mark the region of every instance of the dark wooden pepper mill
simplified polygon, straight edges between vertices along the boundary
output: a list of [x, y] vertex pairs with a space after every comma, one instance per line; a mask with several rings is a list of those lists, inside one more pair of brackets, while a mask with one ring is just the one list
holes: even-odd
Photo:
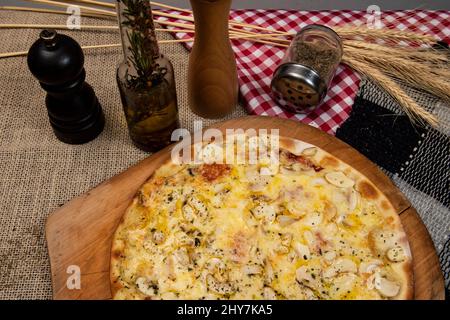
[[75, 40], [68, 36], [58, 33], [54, 30], [43, 30], [40, 34], [40, 38], [31, 47], [28, 53], [28, 66], [31, 72], [39, 81], [41, 86], [47, 93], [45, 100], [51, 125], [57, 138], [63, 142], [71, 144], [80, 144], [88, 142], [94, 139], [102, 132], [104, 125], [104, 114], [92, 87], [85, 82], [84, 55], [81, 47]]

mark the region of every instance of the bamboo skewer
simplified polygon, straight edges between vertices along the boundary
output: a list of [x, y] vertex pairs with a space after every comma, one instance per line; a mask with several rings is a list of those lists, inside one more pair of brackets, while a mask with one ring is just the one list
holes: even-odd
[[[420, 106], [392, 79], [396, 79], [414, 87], [418, 88], [450, 101], [450, 84], [447, 80], [450, 76], [448, 68], [449, 59], [442, 53], [435, 50], [411, 49], [403, 44], [416, 44], [430, 46], [436, 42], [436, 38], [430, 35], [392, 29], [371, 29], [362, 26], [342, 27], [332, 27], [342, 37], [344, 48], [343, 63], [347, 64], [356, 71], [377, 83], [400, 104], [405, 112], [414, 122], [426, 122], [434, 126], [438, 123], [436, 117]], [[256, 42], [282, 47], [288, 47], [291, 41], [285, 38], [297, 33], [270, 29], [230, 20], [229, 34], [231, 39], [246, 39]], [[157, 29], [157, 31], [172, 32], [181, 32], [195, 34], [195, 27], [192, 11], [155, 2], [151, 2], [153, 5], [189, 14], [189, 16], [164, 12], [159, 10], [153, 10], [156, 23], [179, 29]], [[115, 18], [117, 12], [105, 9], [115, 8], [115, 4], [94, 0], [69, 0], [62, 2], [51, 0], [26, 0], [35, 3], [42, 3], [66, 8], [75, 2], [91, 5], [78, 5], [83, 16]], [[63, 25], [54, 25], [0, 24], [0, 28], [55, 28], [70, 29]], [[30, 11], [63, 14], [71, 14], [57, 10], [10, 7], [0, 7], [5, 10]], [[117, 30], [118, 26], [99, 26], [88, 25], [80, 27], [85, 29], [100, 30]], [[121, 44], [82, 46], [83, 49], [117, 47]], [[19, 56], [28, 54], [22, 51], [21, 52], [1, 53], [0, 58]], [[159, 44], [183, 42], [190, 42], [195, 39], [160, 40]], [[160, 18], [176, 19], [186, 23], [166, 21]], [[374, 43], [374, 40], [383, 40], [384, 44]], [[263, 33], [254, 30], [264, 31]]]
[[3, 58], [15, 57], [19, 56], [23, 56], [27, 55], [28, 51], [21, 51], [17, 52], [3, 53], [0, 53], [0, 59]]
[[80, 47], [83, 49], [87, 49], [104, 48], [112, 48], [119, 47], [122, 45], [120, 44], [104, 44], [102, 45], [90, 45]]
[[[434, 37], [429, 35], [412, 32], [402, 31], [391, 29], [370, 29], [366, 27], [359, 26], [345, 27], [336, 26], [332, 28], [339, 34], [344, 37], [360, 36], [382, 38], [397, 38], [398, 40], [424, 42], [431, 42], [435, 41]], [[296, 32], [287, 32], [253, 25], [236, 21], [230, 20], [230, 25], [244, 27], [286, 36], [294, 36]], [[181, 12], [187, 13], [192, 15], [192, 11], [188, 9], [172, 6], [157, 2], [151, 1], [151, 4], [159, 7]], [[103, 1], [87, 0], [74, 0], [83, 3], [88, 3], [108, 8], [115, 8], [114, 4], [102, 2]], [[187, 17], [180, 15], [172, 16], [172, 18], [183, 19]], [[155, 10], [157, 14], [161, 15], [165, 13]]]
[[250, 40], [254, 42], [272, 45], [273, 46], [286, 48], [290, 46], [287, 44], [280, 43], [271, 41], [263, 40], [264, 39], [262, 36], [262, 39], [256, 39], [251, 36], [253, 35], [246, 35], [248, 36], [242, 35], [238, 35], [240, 36], [231, 36], [230, 38], [231, 40], [246, 39]]
[[160, 20], [155, 20], [155, 22], [161, 25], [165, 25], [169, 26], [180, 27], [192, 30], [195, 30], [195, 26], [193, 24], [185, 23], [180, 23], [168, 21]]
[[[51, 9], [35, 8], [28, 7], [6, 6], [0, 6], [0, 10], [1, 10], [23, 11], [28, 12], [49, 13], [54, 14], [70, 15], [72, 14], [65, 11]], [[97, 18], [108, 19], [114, 18], [111, 16], [106, 16], [104, 15], [91, 13], [81, 12], [81, 16]]]
[[[116, 12], [109, 10], [99, 9], [87, 6], [79, 5], [76, 6], [82, 11], [88, 11], [86, 12], [101, 14], [111, 16], [116, 16]], [[67, 8], [68, 7], [72, 5], [69, 3], [60, 2], [51, 0], [26, 0], [26, 1], [34, 3], [46, 4], [55, 6]]]
[[[268, 44], [272, 45], [277, 46], [287, 47], [287, 45], [281, 45], [280, 43], [273, 41], [268, 40], [270, 39], [265, 38], [266, 34], [250, 33], [238, 33], [234, 31], [230, 31], [230, 36], [234, 35], [235, 36], [241, 36], [242, 38], [246, 38], [254, 42]], [[195, 30], [195, 26], [192, 24], [179, 23], [167, 21], [159, 20], [155, 20], [155, 22], [161, 25], [171, 26], [176, 27], [184, 27], [190, 30]], [[270, 36], [274, 34], [268, 34]], [[282, 39], [276, 39], [279, 40], [284, 40]]]
[[[187, 21], [192, 23], [193, 25], [194, 23], [194, 18], [191, 16], [183, 16], [183, 15], [167, 13], [156, 10], [152, 10], [153, 14], [156, 16], [169, 18]], [[233, 33], [237, 35], [252, 34], [259, 36], [261, 36], [261, 34], [260, 34], [245, 30], [234, 27], [230, 27], [229, 30], [234, 32]], [[263, 36], [267, 36], [266, 41], [270, 40], [284, 42], [282, 41], [287, 41], [288, 44], [290, 42], [289, 41], [285, 39], [281, 39], [272, 37], [271, 35], [266, 35], [266, 34]], [[230, 21], [230, 25], [235, 25], [235, 24]], [[158, 22], [161, 20], [157, 19], [155, 20]], [[278, 31], [276, 31], [276, 33], [281, 33]], [[268, 42], [264, 42], [262, 43], [266, 43]]]
[[[194, 23], [194, 18], [192, 17], [185, 16], [176, 14], [172, 14], [163, 12], [157, 10], [153, 10], [153, 14], [157, 16], [182, 20]], [[267, 40], [272, 41], [276, 41], [285, 42], [289, 43], [289, 40], [284, 39], [276, 38], [276, 36], [281, 35], [285, 35], [286, 33], [287, 32], [283, 32], [275, 30], [274, 32], [273, 30], [271, 35], [267, 34], [263, 34], [266, 38]], [[230, 25], [229, 30], [234, 32], [236, 34], [250, 34], [261, 35], [260, 33], [256, 33], [254, 32], [233, 27], [233, 25], [236, 26], [237, 24], [230, 21]], [[161, 20], [157, 19], [155, 20], [158, 22]], [[265, 28], [264, 31], [268, 31]], [[274, 34], [275, 32], [275, 36], [271, 36]], [[258, 29], [258, 27], [255, 28]]]
[[[153, 10], [153, 14], [157, 16], [182, 20], [194, 23], [194, 18], [191, 16], [185, 16], [181, 15], [162, 12], [158, 10]], [[88, 12], [109, 15], [112, 16], [117, 14], [114, 11], [95, 8], [87, 6], [81, 5], [77, 5], [80, 9]], [[286, 32], [276, 30], [272, 30], [256, 26], [230, 21], [230, 25], [234, 25], [242, 27], [252, 27], [255, 29], [272, 32], [282, 35], [286, 35]], [[41, 3], [63, 7], [69, 7], [70, 3], [59, 2], [52, 0], [25, 0], [27, 1], [37, 3]], [[233, 27], [229, 28], [237, 34], [258, 34], [253, 32]], [[286, 43], [289, 43], [289, 40], [271, 37], [264, 41], [278, 41]], [[76, 0], [82, 3], [88, 3], [97, 2], [99, 1], [87, 0]], [[103, 3], [104, 6], [111, 8], [115, 8], [115, 5], [110, 3]], [[158, 22], [160, 20], [154, 19]], [[264, 42], [260, 41], [263, 43], [268, 43]]]
[[[55, 29], [59, 30], [64, 29], [71, 29], [67, 25], [63, 25], [49, 24], [51, 25], [43, 24], [0, 24], [0, 29], [19, 29], [23, 28], [32, 29]], [[81, 24], [80, 29], [72, 29], [74, 30], [81, 30], [85, 29], [94, 30], [119, 30], [118, 26], [110, 26], [88, 25], [82, 25]], [[161, 30], [168, 30], [166, 29], [158, 29]]]
[[[287, 34], [286, 33], [285, 31], [278, 31], [280, 30], [266, 28], [253, 25], [230, 20], [229, 23], [231, 27], [229, 28], [238, 32], [251, 32], [251, 31], [235, 28], [236, 26], [239, 27], [249, 28], [258, 30], [283, 35]], [[153, 13], [156, 15], [162, 16], [189, 21], [194, 22], [194, 18], [176, 14], [171, 14], [162, 12], [158, 10], [153, 10]], [[171, 7], [175, 10], [179, 11], [179, 8]], [[192, 15], [192, 11], [186, 11], [189, 13]], [[151, 3], [155, 4], [157, 3], [153, 2]], [[161, 4], [158, 5], [161, 6]]]
[[[242, 38], [246, 38], [251, 39], [255, 42], [285, 47], [291, 42], [285, 39], [275, 38], [272, 36], [278, 36], [281, 34], [262, 34], [250, 32], [243, 30], [234, 28], [230, 28], [230, 35], [236, 36], [240, 36]], [[156, 19], [155, 22], [159, 24], [164, 25], [179, 27], [185, 27], [194, 30], [195, 28], [194, 24], [179, 23], [167, 21]], [[282, 45], [277, 42], [283, 42], [287, 45]], [[235, 37], [232, 39], [237, 39], [240, 37]], [[189, 19], [184, 21], [190, 21]], [[179, 16], [182, 17], [184, 16]]]
[[[57, 25], [35, 24], [0, 24], [0, 29], [5, 29], [9, 28], [13, 29], [17, 28], [40, 29], [75, 30], [84, 30], [88, 29], [93, 30], [117, 30], [120, 28], [117, 26], [109, 26], [87, 25], [81, 25], [79, 29], [72, 29], [65, 25]], [[237, 35], [231, 32], [230, 39], [235, 40], [242, 39], [246, 39], [259, 38], [262, 36], [258, 34], [251, 34]], [[164, 32], [194, 33], [194, 30], [179, 29], [175, 29], [155, 28], [155, 31]], [[171, 42], [190, 42], [195, 40], [193, 38], [184, 39], [174, 40]], [[278, 44], [268, 41], [256, 39], [263, 43], [275, 45], [279, 45]]]
[[[258, 30], [263, 31], [280, 34], [282, 35], [287, 32], [267, 28], [251, 25], [252, 24], [243, 23], [231, 20], [230, 23], [232, 25], [250, 28]], [[186, 13], [192, 14], [192, 11], [190, 10], [172, 6], [156, 2], [151, 1], [151, 3], [159, 7], [173, 10]]]
[[[255, 42], [274, 45], [274, 43], [279, 41], [288, 44], [289, 40], [270, 37], [265, 38], [268, 40], [261, 40], [257, 38], [261, 35], [256, 33], [244, 30], [231, 27], [230, 30], [232, 30], [234, 34], [239, 35], [250, 34], [254, 34], [259, 36], [251, 37]], [[116, 16], [116, 13], [110, 10], [97, 9], [91, 7], [78, 5], [79, 9], [92, 13], [106, 14], [112, 16]], [[190, 22], [194, 22], [193, 18], [184, 16], [165, 13], [154, 10], [153, 13], [160, 16], [171, 18], [178, 19]], [[50, 0], [25, 0], [27, 1], [37, 3], [41, 3], [63, 7], [69, 7], [71, 4]], [[110, 6], [115, 6], [112, 4], [106, 4]], [[166, 25], [168, 25], [167, 21], [164, 21]], [[81, 2], [88, 0], [79, 0]], [[156, 22], [160, 22], [157, 18]], [[281, 33], [278, 30], [277, 33]]]
[[[83, 50], [86, 49], [107, 48], [121, 47], [121, 44], [105, 44], [103, 45], [93, 45], [83, 46], [81, 47]], [[18, 52], [4, 53], [0, 53], [0, 58], [5, 58], [22, 56], [26, 56], [28, 53], [28, 51], [20, 51]]]
[[[122, 45], [120, 44], [104, 44], [100, 45], [95, 45], [81, 46], [82, 49], [86, 49], [105, 48], [112, 48], [119, 47]], [[26, 56], [28, 52], [29, 51], [18, 51], [20, 52], [0, 53], [0, 58], [4, 58], [22, 56]], [[192, 39], [176, 39], [174, 40], [159, 40], [158, 43], [161, 44], [168, 44], [186, 42], [190, 42], [194, 40]]]
[[[384, 38], [395, 39], [399, 41], [434, 43], [436, 41], [433, 36], [411, 32], [395, 30], [396, 29], [369, 29], [365, 27], [358, 26], [346, 27], [335, 26], [333, 28], [341, 37], [346, 39], [360, 36], [372, 38]], [[6, 10], [23, 11], [49, 13], [69, 15], [70, 13], [63, 11], [47, 9], [24, 7], [7, 6], [0, 6], [0, 10]], [[194, 25], [190, 24], [172, 22], [168, 21], [156, 20], [159, 24], [164, 25], [194, 29]], [[82, 16], [101, 18], [116, 18], [110, 14], [107, 15], [88, 12], [81, 12]], [[175, 7], [155, 2], [151, 2], [158, 6], [182, 12], [191, 13], [190, 10]], [[277, 36], [292, 36], [296, 34], [295, 32], [284, 32], [268, 29], [266, 27], [265, 31], [272, 31], [277, 32]], [[78, 2], [90, 3], [92, 2], [101, 3], [107, 7], [111, 7], [111, 4], [98, 1], [88, 0], [78, 0]], [[282, 39], [276, 39], [282, 41], [284, 40], [286, 44], [289, 41]], [[249, 32], [244, 29], [239, 32]], [[275, 34], [270, 34], [270, 36], [275, 36]]]
[[[26, 56], [28, 53], [28, 51], [20, 51], [16, 52], [12, 52], [0, 53], [0, 59], [3, 58], [9, 58], [13, 57]], [[118, 43], [114, 44], [107, 44], [95, 45], [83, 46], [80, 48], [85, 49], [109, 48], [114, 48], [119, 47], [122, 45]], [[191, 42], [195, 40], [191, 38], [187, 39], [183, 39], [165, 40], [159, 40], [158, 43], [161, 44], [181, 43], [182, 42]], [[239, 35], [234, 37], [229, 37], [232, 39], [240, 39]], [[185, 29], [181, 31], [185, 32]], [[248, 35], [250, 37], [254, 35]], [[272, 41], [268, 43], [272, 44]], [[163, 29], [161, 30], [165, 30], [167, 29]], [[269, 41], [264, 41], [267, 42]], [[284, 46], [286, 45], [281, 45]]]
[[[119, 44], [103, 44], [99, 45], [91, 45], [81, 46], [82, 49], [88, 49], [107, 48], [113, 48], [120, 47], [123, 45]], [[26, 56], [28, 53], [28, 51], [17, 51], [19, 52], [1, 53], [0, 54], [0, 58], [4, 58], [22, 56]], [[177, 39], [175, 40], [159, 40], [158, 43], [161, 44], [169, 44], [183, 42], [189, 42], [193, 40], [191, 39]]]
[[171, 32], [180, 33], [186, 33], [190, 34], [194, 33], [194, 30], [184, 29], [175, 29], [159, 28], [155, 28], [156, 31], [162, 32], [166, 32], [173, 33]]
[[[24, 7], [4, 6], [0, 6], [0, 10], [24, 11], [26, 11], [44, 13], [50, 13], [54, 14], [71, 15], [65, 11], [46, 9], [36, 8]], [[194, 25], [190, 24], [172, 22], [168, 21], [157, 21], [158, 24], [163, 25], [186, 28], [190, 30], [194, 30]], [[99, 15], [88, 13], [83, 13], [82, 11], [81, 15], [84, 16], [91, 17], [112, 18], [116, 18], [110, 15], [106, 16], [104, 15]], [[185, 30], [185, 32], [190, 32], [187, 30]]]
[[74, 0], [74, 2], [90, 4], [97, 6], [99, 6], [107, 8], [115, 8], [115, 4], [111, 3], [104, 2], [100, 1], [90, 0]]
[[191, 10], [182, 8], [176, 7], [169, 5], [157, 2], [151, 1], [151, 5], [152, 4], [159, 7], [164, 8], [181, 12], [193, 14]]
[[[390, 29], [370, 29], [366, 27], [357, 26], [347, 27], [341, 27], [337, 26], [332, 28], [343, 38], [356, 37], [383, 38], [391, 40], [425, 43], [431, 43], [435, 41], [433, 36], [418, 33], [402, 31]], [[275, 36], [293, 36], [296, 32], [285, 32], [238, 22], [230, 20], [231, 30], [238, 34], [258, 34], [250, 31], [233, 27], [236, 26], [250, 28], [266, 32], [271, 32], [270, 38], [264, 39], [267, 41], [280, 42], [288, 44], [290, 40], [277, 38]], [[153, 10], [155, 16], [164, 17], [187, 21], [194, 22], [193, 17], [162, 12], [158, 10]], [[114, 11], [100, 9], [87, 6], [80, 6], [79, 4], [80, 9], [84, 10], [91, 14], [96, 14], [112, 16], [116, 15]], [[76, 2], [101, 6], [107, 8], [115, 8], [114, 4], [100, 1], [90, 0], [72, 0]], [[57, 6], [64, 7], [70, 6], [70, 4], [51, 0], [26, 0], [37, 3], [44, 3]], [[151, 3], [157, 6], [186, 13], [192, 14], [192, 11], [156, 2]], [[158, 22], [163, 22], [158, 19], [154, 19]]]
[[[267, 32], [282, 34], [286, 33], [285, 32], [257, 26], [249, 24], [231, 20], [229, 25], [236, 26], [245, 27]], [[151, 4], [159, 7], [168, 9], [181, 12], [188, 13], [192, 15], [192, 11], [190, 10], [177, 7], [168, 5], [162, 3], [156, 2], [151, 1]], [[108, 8], [115, 8], [115, 4], [100, 1], [90, 0], [74, 0], [77, 2], [83, 3], [92, 4]], [[172, 15], [172, 18], [180, 19], [181, 17], [186, 18], [186, 16], [178, 15]], [[159, 15], [164, 16], [162, 11], [153, 10], [154, 13]], [[168, 15], [165, 17], [169, 17]]]
[[[272, 45], [276, 46], [287, 47], [287, 45], [282, 45], [276, 42], [271, 41], [262, 39], [266, 36], [261, 34], [253, 33], [241, 33], [231, 31], [230, 33], [231, 39], [235, 39], [244, 38], [254, 42]], [[188, 30], [176, 29], [177, 30], [171, 29], [162, 29], [158, 31], [179, 32], [194, 33], [194, 25], [192, 24], [179, 23], [167, 21], [155, 20], [158, 24], [162, 25], [186, 28]], [[50, 13], [67, 14], [67, 13], [62, 11], [52, 10], [52, 12]], [[276, 34], [267, 34], [267, 36], [273, 36]], [[37, 12], [42, 12], [39, 8]], [[70, 29], [68, 28], [59, 28], [62, 29]], [[1, 10], [5, 7], [0, 7]], [[276, 39], [279, 40], [284, 40], [282, 39]], [[4, 8], [9, 9], [10, 8]], [[37, 0], [40, 1], [42, 0]], [[23, 9], [25, 8], [20, 8]], [[32, 9], [34, 8], [29, 8]], [[14, 10], [16, 9], [11, 9]]]
[[[52, 29], [63, 30], [67, 29], [71, 30], [67, 25], [47, 24], [0, 24], [0, 29], [18, 29], [22, 28], [31, 29]], [[118, 30], [119, 28], [118, 26], [104, 25], [80, 25], [80, 29], [73, 29], [76, 30], [81, 30], [85, 29], [96, 30]], [[174, 32], [183, 33], [194, 33], [194, 30], [178, 29], [155, 28], [155, 31], [160, 32], [166, 32], [170, 33]], [[252, 37], [248, 36], [250, 38]]]

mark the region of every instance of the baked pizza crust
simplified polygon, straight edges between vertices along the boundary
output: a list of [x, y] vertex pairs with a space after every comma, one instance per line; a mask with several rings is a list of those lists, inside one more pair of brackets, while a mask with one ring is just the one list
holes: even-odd
[[[355, 189], [360, 193], [361, 197], [376, 203], [377, 207], [382, 209], [386, 224], [391, 231], [395, 229], [395, 235], [397, 240], [396, 245], [401, 247], [405, 255], [404, 261], [392, 264], [395, 275], [395, 281], [401, 284], [400, 292], [393, 299], [414, 299], [414, 285], [412, 257], [407, 238], [395, 209], [385, 195], [371, 182], [363, 175], [342, 161], [316, 146], [292, 138], [280, 137], [280, 150], [286, 150], [295, 155], [300, 155], [305, 149], [314, 148], [318, 150], [311, 158], [315, 164], [321, 167], [343, 172], [346, 176], [355, 181]], [[147, 196], [162, 187], [167, 179], [176, 176], [179, 171], [185, 169], [184, 165], [176, 164], [169, 160], [156, 171], [152, 175], [137, 193], [121, 220], [114, 234], [111, 249], [111, 259], [110, 274], [112, 297], [120, 299], [141, 299], [141, 296], [123, 295], [122, 291], [126, 288], [121, 280], [121, 275], [124, 271], [123, 261], [128, 258], [125, 254], [126, 241], [121, 238], [121, 234], [131, 226], [139, 225], [142, 219], [152, 219], [146, 212], [136, 209], [144, 203], [152, 206], [152, 198]], [[376, 241], [369, 241], [373, 251], [376, 251]], [[212, 178], [209, 182], [214, 183], [216, 173], [212, 173]]]

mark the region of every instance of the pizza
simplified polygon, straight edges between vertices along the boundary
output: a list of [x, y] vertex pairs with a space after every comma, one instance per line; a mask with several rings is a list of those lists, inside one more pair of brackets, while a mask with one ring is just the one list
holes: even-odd
[[[342, 161], [316, 146], [297, 140], [281, 137], [276, 149], [269, 147], [270, 155], [276, 152], [277, 161], [269, 161], [265, 158], [255, 161], [185, 163], [169, 160], [159, 168], [139, 190], [120, 222], [112, 240], [110, 276], [113, 299], [395, 299], [409, 299], [413, 297], [412, 258], [407, 238], [398, 215], [385, 195], [363, 175]], [[213, 142], [227, 154], [240, 152], [247, 158], [257, 136], [244, 136], [229, 145]]]

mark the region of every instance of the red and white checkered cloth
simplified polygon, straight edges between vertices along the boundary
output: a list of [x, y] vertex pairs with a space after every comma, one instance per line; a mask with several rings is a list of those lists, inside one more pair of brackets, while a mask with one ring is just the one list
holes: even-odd
[[[237, 63], [240, 87], [240, 91], [246, 108], [251, 114], [276, 116], [285, 118], [294, 119], [319, 128], [326, 132], [334, 134], [336, 130], [348, 117], [359, 87], [360, 78], [356, 72], [344, 65], [340, 66], [324, 101], [316, 110], [306, 115], [290, 113], [280, 108], [271, 97], [270, 84], [273, 72], [284, 55], [285, 49], [241, 39], [232, 41]], [[361, 11], [304, 11], [270, 10], [233, 10], [230, 15], [233, 20], [287, 32], [296, 32], [307, 25], [315, 23], [329, 26], [346, 25], [366, 25], [371, 14]], [[450, 37], [450, 11], [430, 11], [412, 10], [410, 11], [390, 11], [382, 12], [380, 16], [381, 26], [403, 30], [417, 31], [434, 35], [440, 40], [448, 41]], [[192, 34], [176, 33], [176, 38], [184, 39], [192, 37]], [[156, 17], [157, 21], [168, 20], [184, 24], [184, 21], [160, 17]], [[189, 15], [181, 12], [170, 11], [177, 14]], [[191, 49], [192, 43], [187, 43], [186, 47]]]

